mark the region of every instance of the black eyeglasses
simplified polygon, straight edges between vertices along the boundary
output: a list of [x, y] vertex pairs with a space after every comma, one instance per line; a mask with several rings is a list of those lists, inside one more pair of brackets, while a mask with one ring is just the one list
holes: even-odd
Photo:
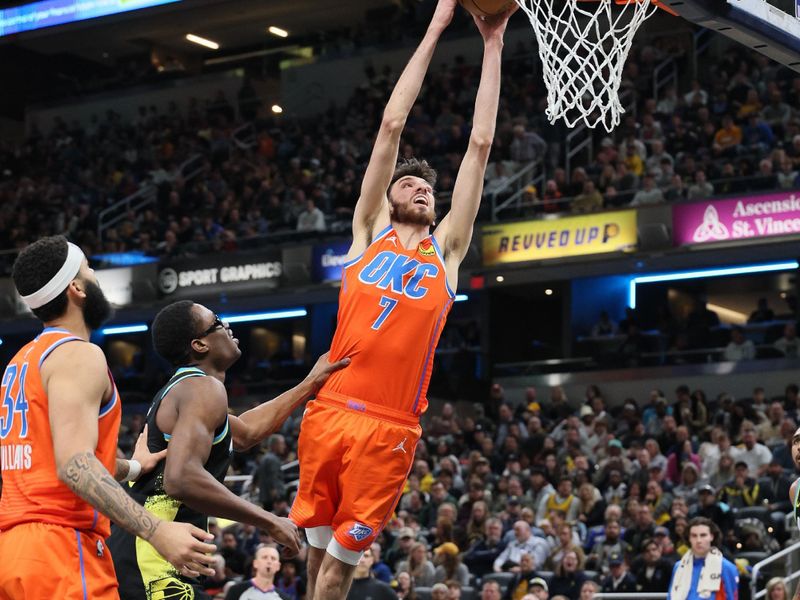
[[220, 317], [216, 314], [214, 314], [214, 320], [211, 326], [200, 334], [196, 339], [201, 339], [209, 335], [215, 331], [220, 328], [224, 328], [224, 323]]

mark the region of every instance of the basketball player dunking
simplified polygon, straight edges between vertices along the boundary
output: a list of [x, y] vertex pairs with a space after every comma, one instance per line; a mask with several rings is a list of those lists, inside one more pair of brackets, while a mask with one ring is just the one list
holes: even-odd
[[511, 10], [486, 20], [474, 19], [484, 41], [483, 62], [470, 139], [454, 185], [451, 210], [430, 235], [435, 218], [435, 172], [423, 161], [414, 159], [397, 163], [399, 141], [406, 120], [416, 100], [439, 37], [453, 17], [457, 0], [439, 0], [426, 34], [399, 79], [387, 105], [362, 185], [353, 220], [353, 241], [344, 267], [337, 326], [330, 353], [332, 361], [350, 356], [350, 367], [333, 374], [306, 411], [299, 440], [300, 486], [289, 517], [305, 529], [311, 546], [308, 559], [309, 599], [322, 600], [345, 598], [362, 551], [370, 546], [394, 510], [411, 465], [420, 433], [419, 418], [427, 406], [426, 394], [432, 367], [433, 354], [454, 297], [459, 267], [469, 247], [482, 193], [483, 179], [494, 136], [500, 89], [503, 36]]
[[45, 329], [18, 352], [6, 368], [2, 380], [3, 407], [0, 412], [3, 487], [0, 508], [0, 600], [81, 600], [110, 600], [118, 598], [115, 571], [105, 542], [110, 530], [110, 520], [153, 545], [162, 556], [181, 569], [191, 564], [191, 574], [214, 573], [208, 568], [215, 546], [201, 542], [214, 537], [193, 525], [161, 521], [131, 499], [115, 479], [132, 481], [142, 470], [140, 464], [115, 458], [122, 405], [101, 349], [88, 342], [91, 331], [97, 329], [109, 315], [111, 310], [81, 250], [60, 235], [36, 241], [21, 252], [13, 268], [13, 282], [25, 302], [45, 324]]

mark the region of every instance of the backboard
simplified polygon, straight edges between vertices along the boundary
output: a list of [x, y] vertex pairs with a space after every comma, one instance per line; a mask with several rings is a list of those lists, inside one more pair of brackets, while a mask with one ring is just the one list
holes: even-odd
[[765, 55], [774, 60], [800, 72], [800, 20], [797, 15], [800, 0], [709, 0], [661, 0], [665, 5], [685, 19], [696, 24], [725, 35], [748, 47]]

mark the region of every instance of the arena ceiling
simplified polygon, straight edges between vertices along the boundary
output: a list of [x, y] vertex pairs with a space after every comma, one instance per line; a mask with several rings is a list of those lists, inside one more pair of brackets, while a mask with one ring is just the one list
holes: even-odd
[[[0, 48], [8, 44], [41, 54], [72, 54], [95, 61], [112, 60], [148, 51], [154, 47], [186, 54], [207, 55], [210, 51], [187, 42], [184, 38], [187, 33], [194, 33], [215, 41], [221, 45], [220, 52], [253, 47], [277, 47], [292, 40], [324, 31], [364, 22], [365, 18], [380, 18], [381, 11], [395, 9], [407, 0], [184, 0], [180, 3], [31, 32], [0, 39]], [[288, 41], [266, 34], [266, 27], [276, 25], [290, 32]], [[0, 2], [0, 7], [21, 3], [17, 2]]]

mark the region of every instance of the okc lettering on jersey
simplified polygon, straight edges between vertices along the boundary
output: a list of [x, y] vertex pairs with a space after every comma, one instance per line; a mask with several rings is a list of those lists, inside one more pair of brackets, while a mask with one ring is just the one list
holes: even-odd
[[[423, 298], [428, 293], [428, 288], [421, 285], [425, 278], [434, 278], [439, 274], [439, 268], [435, 264], [427, 263], [421, 263], [416, 259], [389, 251], [381, 251], [359, 272], [359, 281], [368, 285], [374, 285], [379, 289], [385, 290], [389, 289], [393, 292], [401, 294], [415, 300]], [[411, 276], [405, 284], [404, 281], [407, 276]]]

